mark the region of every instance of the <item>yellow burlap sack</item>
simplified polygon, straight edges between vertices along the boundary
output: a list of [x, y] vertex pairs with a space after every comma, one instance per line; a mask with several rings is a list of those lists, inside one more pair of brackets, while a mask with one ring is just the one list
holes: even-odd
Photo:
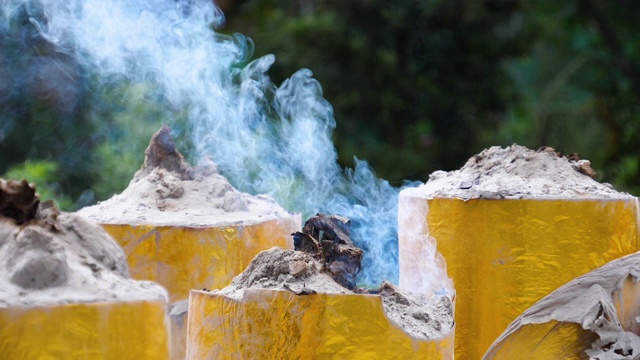
[[237, 300], [200, 291], [190, 291], [187, 358], [200, 359], [453, 359], [453, 329], [445, 338], [436, 340], [419, 340], [409, 336], [391, 323], [384, 313], [381, 298], [375, 295], [337, 294], [317, 294], [298, 296], [286, 291], [251, 289], [245, 291], [243, 300]]
[[116, 360], [137, 359], [169, 359], [169, 348], [168, 329], [165, 322], [165, 310], [166, 304], [162, 301], [132, 301], [126, 302], [75, 304], [53, 306], [0, 308], [0, 359], [7, 360], [42, 359], [111, 359]]
[[[235, 276], [242, 272], [257, 253], [275, 246], [286, 248], [293, 248], [292, 233], [300, 229], [299, 215], [284, 219], [267, 221], [254, 225], [214, 227], [184, 227], [140, 225], [101, 225], [124, 249], [130, 269], [131, 278], [155, 281], [167, 289], [172, 303], [187, 299], [191, 289], [214, 289], [226, 287]], [[186, 318], [171, 317], [172, 359], [183, 359], [185, 350], [186, 328]]]
[[600, 359], [637, 358], [640, 351], [640, 326], [637, 319], [640, 314], [640, 253], [635, 253], [613, 261], [601, 267], [577, 278], [562, 286], [529, 308], [509, 325], [507, 329], [492, 345], [485, 355], [484, 360], [504, 360], [522, 357], [529, 359], [576, 359], [595, 358]]
[[257, 253], [275, 246], [286, 248], [293, 248], [291, 233], [299, 229], [299, 223], [293, 218], [268, 221], [254, 225], [214, 227], [159, 227], [148, 225], [101, 225], [124, 249], [129, 264], [131, 277], [135, 279], [155, 281], [167, 289], [171, 302], [187, 299], [190, 289], [215, 289], [224, 287], [230, 283], [233, 277], [242, 272]]
[[[638, 247], [638, 204], [636, 199], [612, 200], [539, 200], [535, 199], [501, 200], [478, 199], [465, 201], [460, 199], [445, 198], [427, 199], [400, 195], [400, 211], [424, 213], [423, 232], [434, 242], [446, 261], [449, 276], [453, 278], [456, 291], [456, 359], [480, 359], [488, 348], [513, 320], [531, 305], [563, 284], [612, 260], [637, 251]], [[420, 277], [421, 265], [414, 255], [422, 245], [401, 236], [399, 245], [400, 259], [400, 286], [405, 290], [403, 284]], [[405, 224], [399, 223], [401, 235]]]

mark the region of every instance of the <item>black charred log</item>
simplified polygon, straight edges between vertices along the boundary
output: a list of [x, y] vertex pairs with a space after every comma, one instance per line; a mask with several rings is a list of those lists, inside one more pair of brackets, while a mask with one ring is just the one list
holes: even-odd
[[325, 268], [336, 282], [349, 289], [354, 289], [356, 284], [356, 278], [361, 269], [361, 265], [363, 253], [361, 249], [354, 245], [349, 236], [350, 232], [349, 228], [350, 224], [350, 220], [346, 218], [334, 215], [319, 214], [307, 220], [302, 230], [304, 231], [293, 234], [294, 242], [294, 246], [296, 250], [308, 253], [318, 260], [322, 262]]
[[0, 179], [0, 216], [13, 219], [19, 225], [34, 219], [38, 210], [39, 200], [34, 186], [28, 183], [26, 180], [18, 181]]

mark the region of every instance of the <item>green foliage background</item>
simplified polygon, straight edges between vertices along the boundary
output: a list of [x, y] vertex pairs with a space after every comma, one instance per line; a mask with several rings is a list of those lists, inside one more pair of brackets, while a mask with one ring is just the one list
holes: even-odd
[[[353, 155], [370, 162], [378, 175], [398, 185], [405, 179], [424, 181], [433, 170], [451, 170], [462, 166], [467, 159], [487, 146], [517, 143], [533, 148], [549, 145], [567, 153], [576, 152], [591, 160], [602, 181], [612, 182], [618, 189], [640, 194], [640, 144], [638, 140], [640, 80], [640, 23], [635, 20], [640, 2], [584, 0], [553, 1], [335, 0], [249, 0], [221, 2], [228, 19], [224, 33], [240, 32], [255, 40], [255, 55], [276, 54], [276, 63], [269, 74], [277, 85], [301, 67], [310, 68], [323, 85], [325, 96], [334, 107], [336, 122], [335, 143], [343, 166], [352, 166]], [[92, 74], [50, 48], [26, 19], [14, 23], [0, 42], [0, 174], [9, 178], [25, 177], [38, 184], [42, 197], [56, 199], [64, 209], [74, 209], [111, 196], [123, 189], [142, 161], [147, 140], [163, 121], [180, 115], [161, 106], [147, 84], [99, 83]], [[59, 68], [48, 68], [44, 58], [56, 57]], [[181, 137], [183, 150], [189, 146], [187, 137]]]

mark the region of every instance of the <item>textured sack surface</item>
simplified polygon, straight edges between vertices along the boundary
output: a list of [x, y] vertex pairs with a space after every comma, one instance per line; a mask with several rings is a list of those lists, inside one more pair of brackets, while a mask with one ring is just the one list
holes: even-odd
[[511, 323], [507, 329], [493, 344], [484, 359], [510, 359], [526, 353], [529, 359], [578, 359], [587, 357], [601, 360], [614, 359], [637, 359], [640, 352], [640, 325], [637, 318], [640, 313], [640, 252], [612, 261], [601, 267], [575, 279], [562, 286], [536, 303]]
[[238, 301], [227, 297], [194, 290], [190, 293], [187, 358], [196, 359], [287, 359], [291, 358], [316, 359], [408, 359], [412, 358], [433, 359], [453, 359], [453, 329], [445, 338], [438, 340], [418, 340], [410, 337], [391, 323], [384, 314], [380, 297], [372, 295], [328, 294], [318, 294], [299, 296], [286, 291], [262, 290], [249, 289], [242, 300]]
[[[511, 322], [530, 306], [563, 284], [610, 261], [638, 250], [638, 206], [635, 198], [598, 200], [561, 200], [539, 199], [499, 200], [475, 199], [466, 201], [459, 199], [429, 199], [400, 196], [400, 207], [407, 211], [421, 211], [425, 214], [423, 228], [426, 238], [438, 245], [437, 249], [443, 256], [456, 289], [456, 359], [479, 359]], [[402, 289], [420, 276], [421, 264], [415, 255], [420, 253], [420, 244], [400, 236], [400, 284]], [[401, 234], [404, 225], [399, 224]]]
[[131, 278], [151, 280], [163, 285], [169, 293], [171, 302], [188, 299], [190, 289], [217, 289], [228, 285], [235, 276], [241, 273], [255, 256], [261, 251], [276, 246], [284, 248], [294, 248], [290, 234], [300, 228], [299, 217], [268, 221], [256, 225], [196, 228], [117, 225], [102, 225], [105, 229], [124, 249], [130, 269]]
[[18, 359], [110, 359], [116, 360], [137, 359], [169, 359], [168, 331], [165, 321], [165, 301], [132, 301], [125, 302], [57, 305], [26, 308], [0, 308], [0, 358], [9, 360]]

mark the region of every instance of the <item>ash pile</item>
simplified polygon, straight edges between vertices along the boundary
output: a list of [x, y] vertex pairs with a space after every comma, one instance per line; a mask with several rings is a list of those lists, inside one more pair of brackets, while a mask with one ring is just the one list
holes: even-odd
[[123, 192], [93, 206], [85, 207], [77, 213], [100, 224], [174, 226], [205, 227], [258, 224], [267, 221], [293, 218], [300, 223], [299, 215], [289, 213], [276, 203], [274, 199], [266, 195], [252, 195], [236, 190], [224, 176], [219, 173], [215, 164], [209, 160], [197, 166], [191, 166], [177, 148], [171, 137], [171, 129], [165, 125], [153, 135], [146, 151], [143, 165], [134, 175], [128, 186]]
[[41, 202], [34, 186], [25, 180], [19, 181], [0, 179], [0, 307], [32, 306], [103, 301], [166, 300], [166, 292], [159, 286], [150, 282], [130, 280], [128, 268], [123, 251], [102, 228], [74, 214], [59, 212], [51, 201]]
[[591, 168], [590, 162], [576, 153], [565, 155], [550, 147], [543, 147], [533, 150], [515, 144], [505, 148], [494, 146], [484, 150], [470, 158], [464, 166], [458, 170], [448, 172], [436, 171], [429, 176], [429, 181], [419, 187], [402, 190], [403, 196], [417, 196], [429, 198], [492, 199], [566, 199], [570, 198], [593, 199], [610, 199], [631, 198], [629, 194], [618, 192], [609, 184], [597, 182], [597, 173]]

